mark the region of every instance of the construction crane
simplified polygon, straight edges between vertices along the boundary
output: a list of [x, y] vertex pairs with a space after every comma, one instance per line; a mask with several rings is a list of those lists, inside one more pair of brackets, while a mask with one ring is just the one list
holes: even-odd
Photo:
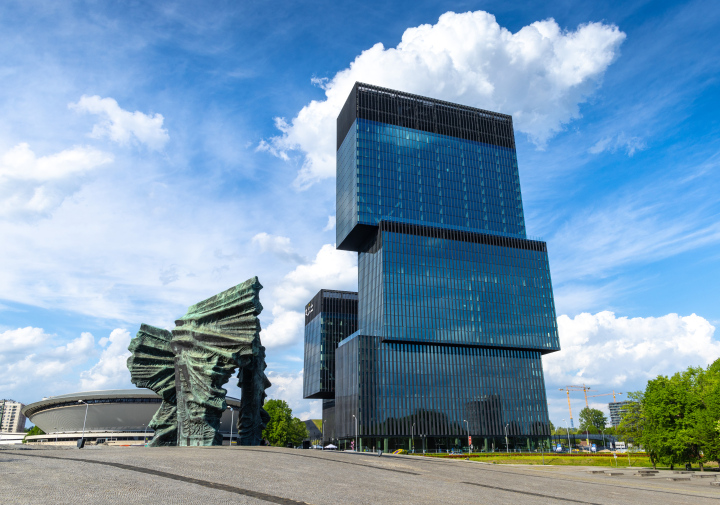
[[613, 397], [613, 402], [616, 402], [616, 394], [618, 395], [622, 395], [623, 393], [621, 392], [615, 393], [615, 391], [614, 391], [611, 393], [600, 394], [594, 395], [590, 395], [585, 398], [588, 398], [595, 397], [612, 395]]
[[570, 426], [574, 428], [571, 406], [570, 397], [570, 391], [583, 391], [585, 395], [586, 408], [588, 406], [587, 395], [587, 391], [591, 389], [591, 388], [583, 384], [582, 386], [572, 385], [567, 386], [558, 390], [562, 391], [566, 391], [567, 395], [568, 404], [570, 420]]

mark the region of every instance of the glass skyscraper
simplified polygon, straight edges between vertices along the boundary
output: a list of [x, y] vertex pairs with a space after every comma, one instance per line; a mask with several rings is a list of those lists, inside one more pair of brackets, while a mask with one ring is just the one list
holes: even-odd
[[509, 116], [356, 82], [337, 120], [337, 248], [358, 252], [358, 330], [339, 342], [336, 352], [334, 426], [340, 441], [358, 440], [362, 447], [391, 449], [421, 444], [430, 449], [467, 445], [469, 433], [476, 449], [534, 448], [550, 435], [541, 354], [560, 350], [546, 244], [526, 237], [512, 121]]

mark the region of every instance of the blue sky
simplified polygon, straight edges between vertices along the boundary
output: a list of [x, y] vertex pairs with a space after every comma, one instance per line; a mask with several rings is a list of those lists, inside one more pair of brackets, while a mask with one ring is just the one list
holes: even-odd
[[[0, 387], [0, 395], [28, 403], [50, 395], [80, 390], [131, 386], [125, 364], [127, 343], [142, 322], [168, 328], [192, 304], [257, 274], [264, 285], [262, 323], [273, 396], [287, 400], [300, 417], [319, 416], [319, 403], [302, 400], [302, 308], [319, 288], [357, 289], [355, 255], [334, 250], [334, 119], [352, 81], [361, 80], [514, 115], [519, 165], [528, 233], [547, 240], [563, 351], [544, 357], [551, 419], [557, 424], [568, 415], [562, 385], [586, 382], [598, 393], [639, 390], [649, 377], [709, 363], [720, 356], [718, 289], [720, 274], [720, 125], [719, 121], [720, 9], [712, 2], [292, 2], [6, 2], [0, 6]], [[576, 420], [583, 397], [572, 397]], [[608, 397], [598, 397], [593, 405], [603, 409]]]

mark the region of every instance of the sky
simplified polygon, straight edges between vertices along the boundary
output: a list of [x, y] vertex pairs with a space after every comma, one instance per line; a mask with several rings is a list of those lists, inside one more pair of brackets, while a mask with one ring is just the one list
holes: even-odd
[[[558, 426], [569, 420], [564, 386], [586, 383], [594, 394], [642, 390], [648, 379], [692, 366], [706, 366], [720, 356], [720, 176], [720, 10], [714, 1], [482, 1], [313, 2], [7, 1], [0, 3], [0, 397], [31, 403], [47, 396], [85, 390], [132, 387], [126, 365], [128, 343], [143, 323], [170, 329], [190, 305], [257, 275], [262, 283], [261, 339], [267, 349], [269, 396], [286, 400], [300, 419], [320, 417], [320, 401], [302, 400], [303, 307], [320, 288], [357, 290], [357, 255], [335, 250], [335, 119], [355, 80], [513, 115], [527, 234], [547, 241], [562, 350], [543, 357], [550, 418]], [[590, 406], [606, 411], [612, 396], [589, 397]], [[573, 418], [584, 405], [582, 393], [572, 393]], [[240, 396], [234, 381], [229, 382], [228, 395]]]

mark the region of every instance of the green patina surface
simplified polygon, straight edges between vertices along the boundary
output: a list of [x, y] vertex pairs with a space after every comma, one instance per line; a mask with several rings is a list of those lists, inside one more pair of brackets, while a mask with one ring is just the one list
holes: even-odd
[[143, 324], [128, 348], [132, 353], [127, 363], [132, 382], [137, 386], [151, 389], [162, 397], [163, 402], [149, 425], [156, 433], [151, 445], [156, 446], [170, 445], [193, 446], [222, 445], [222, 436], [219, 432], [220, 418], [227, 407], [225, 400], [226, 391], [223, 387], [238, 368], [238, 385], [242, 390], [240, 414], [238, 420], [237, 431], [240, 445], [258, 445], [269, 417], [262, 407], [266, 396], [264, 391], [271, 385], [265, 374], [265, 349], [259, 340], [260, 324], [258, 316], [262, 310], [258, 294], [262, 286], [255, 277], [190, 307], [185, 315], [178, 320], [172, 332]]

